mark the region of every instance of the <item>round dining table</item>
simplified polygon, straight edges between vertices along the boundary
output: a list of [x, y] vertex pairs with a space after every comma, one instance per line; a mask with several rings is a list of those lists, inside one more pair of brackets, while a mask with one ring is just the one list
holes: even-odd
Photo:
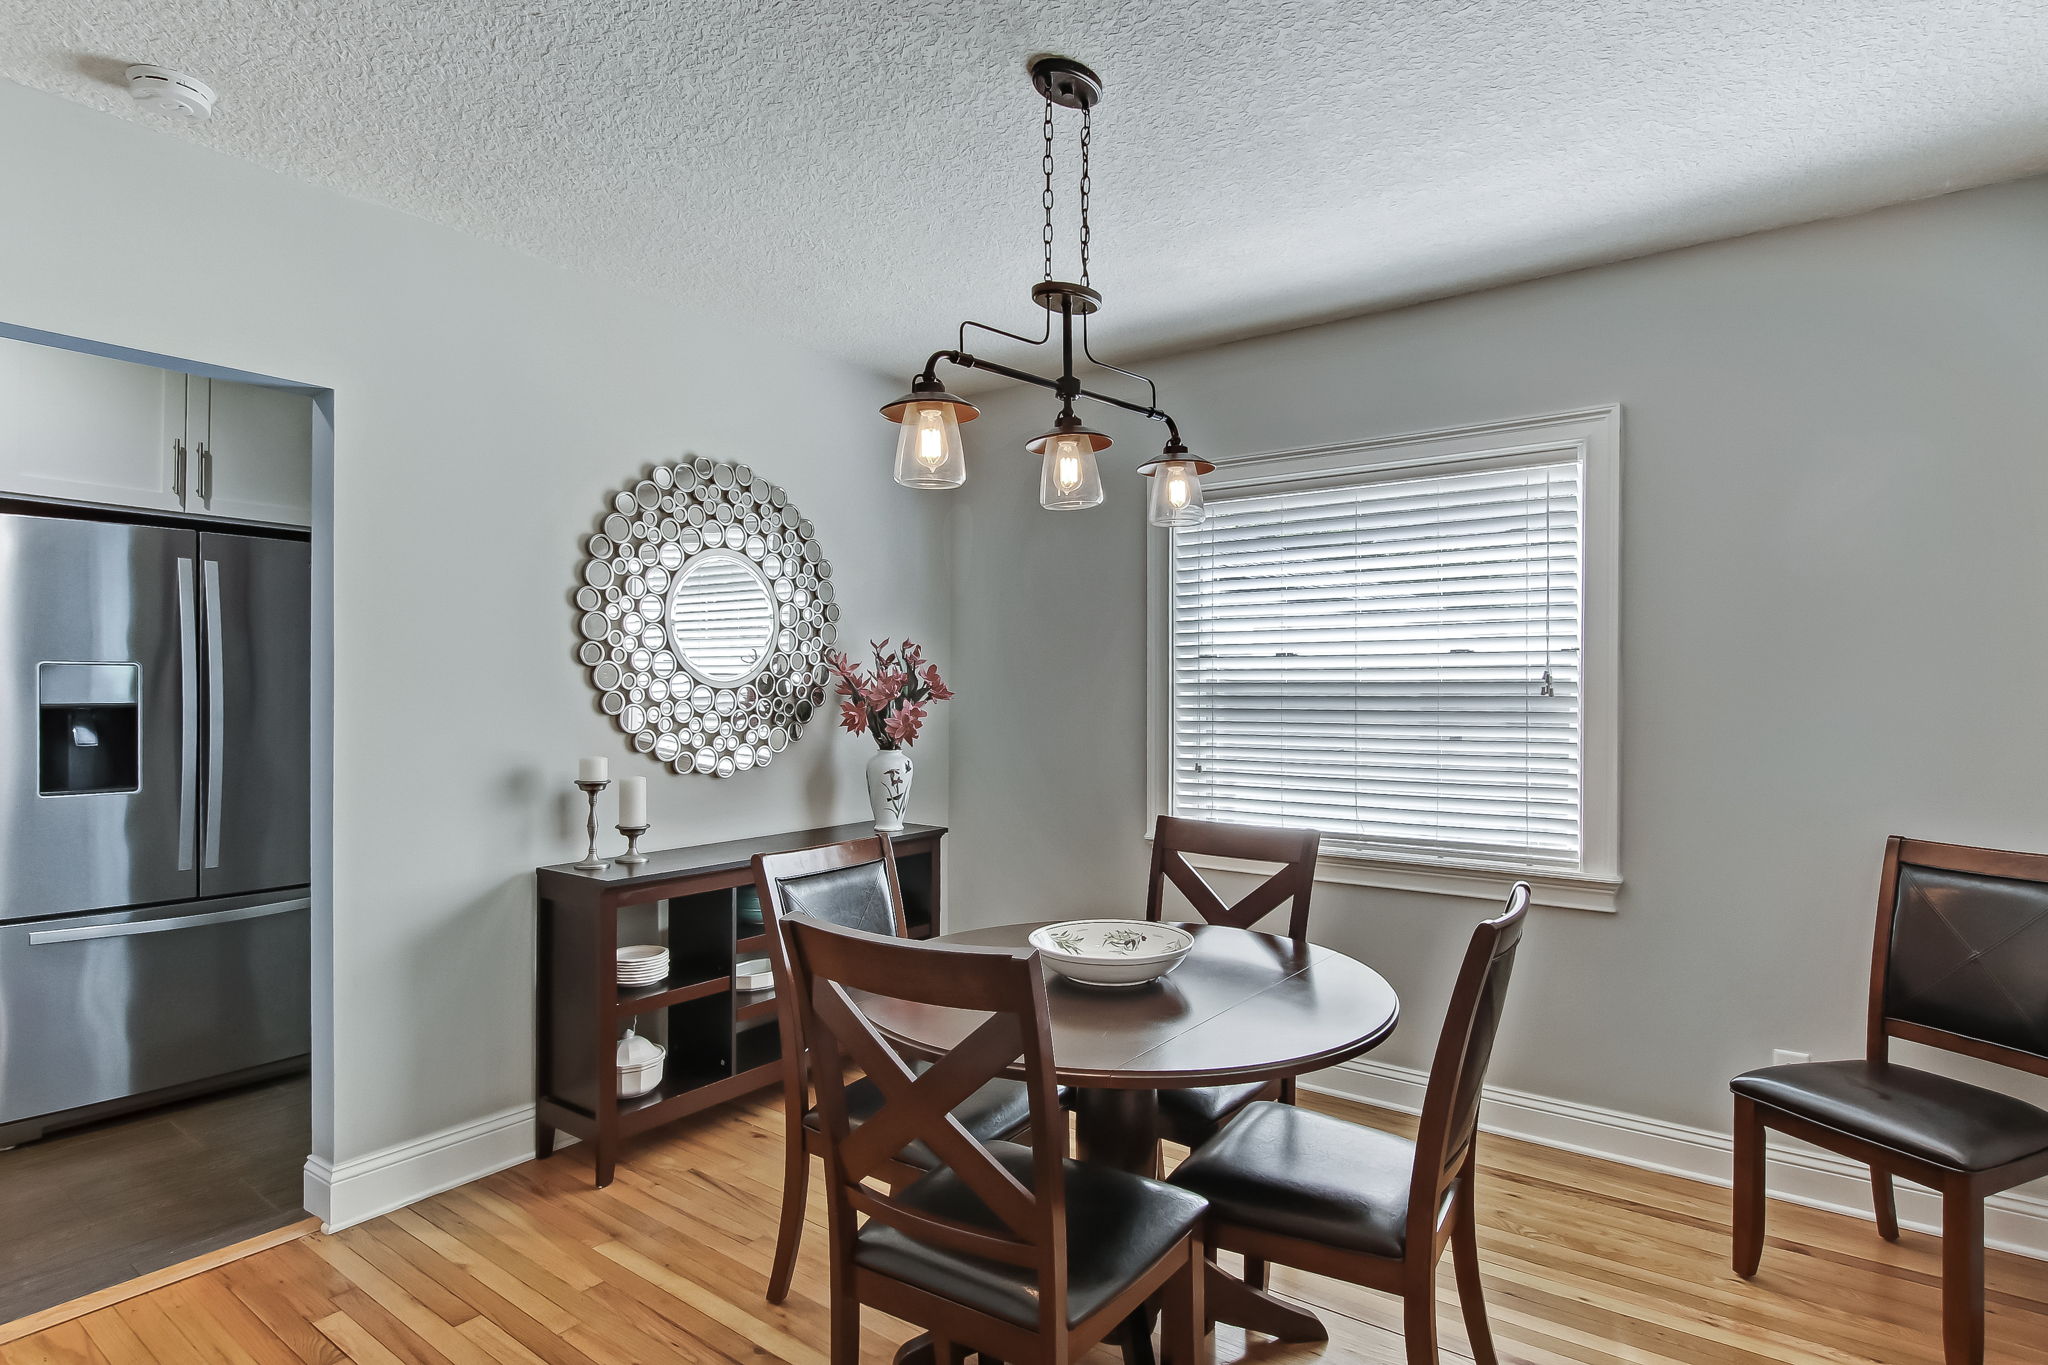
[[[1393, 1032], [1399, 1017], [1399, 998], [1386, 980], [1369, 966], [1327, 947], [1229, 926], [1182, 924], [1195, 940], [1186, 958], [1166, 978], [1134, 989], [1080, 985], [1046, 969], [1054, 1071], [1061, 1085], [1072, 1087], [1079, 1158], [1155, 1177], [1160, 1173], [1158, 1091], [1278, 1080], [1314, 1071], [1369, 1052]], [[966, 1038], [986, 1017], [969, 1011], [866, 996], [859, 1003], [874, 1027], [911, 1056], [940, 1057]], [[1213, 1272], [1207, 1294], [1213, 1317], [1292, 1342], [1326, 1338], [1315, 1316], [1231, 1276]], [[1022, 948], [1039, 922], [959, 931], [930, 941], [947, 945]]]

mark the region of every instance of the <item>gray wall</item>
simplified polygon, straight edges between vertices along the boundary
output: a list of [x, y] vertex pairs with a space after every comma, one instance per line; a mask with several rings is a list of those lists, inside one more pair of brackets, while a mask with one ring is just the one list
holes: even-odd
[[[387, 210], [351, 201], [63, 101], [0, 83], [0, 321], [332, 387], [336, 423], [331, 479], [333, 731], [333, 1016], [317, 1022], [333, 1053], [320, 1066], [320, 1155], [343, 1161], [527, 1103], [531, 1098], [532, 867], [581, 852], [573, 766], [578, 754], [610, 754], [613, 774], [649, 774], [653, 848], [850, 820], [865, 811], [862, 745], [820, 723], [769, 768], [726, 782], [667, 774], [627, 751], [575, 664], [571, 589], [604, 495], [652, 461], [690, 451], [754, 464], [811, 516], [838, 571], [848, 640], [912, 632], [948, 660], [945, 511], [888, 481], [889, 430], [873, 414], [895, 384], [781, 341], [759, 349], [736, 321], [595, 283]], [[920, 755], [915, 817], [946, 815], [945, 710]]]
[[[1773, 1047], [1840, 1056], [1859, 1052], [1878, 861], [1887, 834], [2048, 851], [2048, 628], [2048, 419], [2048, 182], [2032, 180], [1175, 357], [1147, 367], [1197, 452], [1227, 456], [1536, 415], [1607, 402], [1623, 404], [1622, 875], [1618, 914], [1542, 909], [1530, 928], [1492, 1081], [1542, 1095], [1726, 1131], [1728, 1076], [1770, 1062]], [[1042, 395], [1003, 393], [968, 430], [973, 463], [956, 534], [955, 905], [984, 920], [1140, 911], [1145, 869], [1145, 535], [1142, 481], [1128, 471], [1160, 442], [1156, 426], [1108, 416], [1107, 504], [1087, 514], [1041, 512], [1025, 441], [1054, 415]], [[1377, 965], [1401, 991], [1407, 1014], [1380, 1059], [1424, 1066], [1477, 901], [1319, 885], [1315, 936]], [[1114, 344], [1114, 258], [1102, 256], [1110, 302], [1096, 340]]]

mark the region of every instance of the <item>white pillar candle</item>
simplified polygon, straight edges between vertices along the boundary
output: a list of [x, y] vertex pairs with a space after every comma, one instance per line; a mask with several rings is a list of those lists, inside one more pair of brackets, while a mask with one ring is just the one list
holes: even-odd
[[630, 828], [647, 825], [646, 780], [645, 776], [628, 776], [619, 780], [619, 825]]
[[586, 757], [579, 760], [578, 780], [584, 782], [602, 782], [608, 780], [608, 760], [603, 757]]

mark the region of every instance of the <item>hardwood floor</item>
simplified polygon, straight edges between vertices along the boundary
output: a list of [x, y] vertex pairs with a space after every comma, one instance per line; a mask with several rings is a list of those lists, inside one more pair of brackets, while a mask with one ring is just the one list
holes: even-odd
[[67, 1131], [0, 1154], [0, 1322], [7, 1322], [302, 1219], [302, 1170], [310, 1141], [310, 1086], [302, 1074]]
[[[241, 1365], [245, 1362], [320, 1365], [652, 1365], [656, 1362], [774, 1361], [826, 1365], [822, 1205], [816, 1202], [794, 1293], [778, 1308], [761, 1297], [772, 1254], [780, 1159], [779, 1109], [767, 1096], [719, 1110], [631, 1147], [612, 1187], [592, 1191], [580, 1148], [518, 1167], [331, 1238], [314, 1235], [0, 1347], [5, 1365]], [[1727, 1191], [1498, 1138], [1483, 1137], [1479, 1207], [1487, 1300], [1502, 1361], [1538, 1365], [1824, 1365], [1938, 1363], [1938, 1243], [1911, 1231], [1898, 1246], [1882, 1243], [1869, 1223], [1774, 1202], [1763, 1274], [1746, 1284], [1728, 1270]], [[1401, 1362], [1398, 1301], [1281, 1268], [1275, 1288], [1314, 1306], [1332, 1331], [1327, 1346], [1294, 1348], [1220, 1329], [1217, 1360]], [[1993, 1252], [1989, 1259], [1989, 1361], [2048, 1359], [2048, 1263]], [[1439, 1278], [1446, 1361], [1467, 1358], [1448, 1266]], [[886, 1362], [908, 1328], [868, 1314], [864, 1360]], [[1316, 1105], [1400, 1130], [1406, 1119], [1315, 1097]]]

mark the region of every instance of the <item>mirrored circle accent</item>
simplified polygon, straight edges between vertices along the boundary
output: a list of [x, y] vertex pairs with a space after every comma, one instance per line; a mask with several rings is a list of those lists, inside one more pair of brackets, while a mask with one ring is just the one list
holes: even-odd
[[692, 559], [676, 577], [666, 621], [680, 664], [695, 677], [717, 685], [737, 682], [756, 676], [765, 665], [768, 642], [775, 626], [774, 602], [764, 576], [741, 555], [728, 550], [708, 550]]
[[678, 771], [728, 776], [765, 765], [796, 739], [825, 699], [830, 680], [821, 656], [836, 634], [830, 569], [812, 526], [782, 489], [746, 466], [692, 455], [646, 468], [606, 495], [594, 532], [587, 536], [574, 598], [578, 661], [631, 747]]

